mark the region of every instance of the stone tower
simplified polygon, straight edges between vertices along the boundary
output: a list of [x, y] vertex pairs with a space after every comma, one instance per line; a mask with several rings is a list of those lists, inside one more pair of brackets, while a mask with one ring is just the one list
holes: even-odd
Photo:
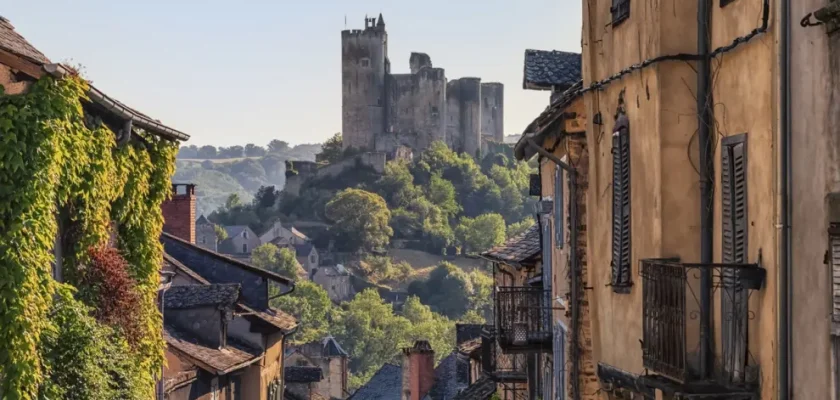
[[361, 30], [342, 30], [342, 135], [344, 148], [351, 147], [367, 149], [375, 149], [375, 138], [385, 130], [386, 108], [385, 88], [387, 75], [391, 72], [387, 52], [387, 35], [383, 18], [381, 13], [378, 18], [365, 18], [365, 28]]

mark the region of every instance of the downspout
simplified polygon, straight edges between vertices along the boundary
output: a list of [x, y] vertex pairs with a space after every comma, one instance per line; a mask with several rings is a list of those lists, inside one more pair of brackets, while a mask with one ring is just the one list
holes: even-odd
[[[161, 314], [161, 321], [163, 321], [165, 306], [164, 308], [165, 300], [165, 292], [172, 286], [171, 279], [176, 274], [168, 271], [161, 271], [161, 275], [167, 277], [167, 281], [159, 286], [160, 297], [159, 302], [159, 310]], [[161, 366], [160, 374], [160, 378], [158, 381], [157, 389], [158, 391], [158, 400], [164, 400], [164, 388], [164, 372], [165, 367]], [[162, 330], [165, 329], [164, 326], [161, 326]]]
[[781, 0], [780, 24], [781, 28], [781, 59], [780, 72], [781, 76], [780, 89], [781, 108], [780, 123], [781, 149], [780, 171], [781, 177], [781, 242], [782, 240], [779, 273], [779, 294], [778, 349], [778, 400], [786, 400], [791, 398], [791, 355], [790, 339], [792, 334], [790, 324], [792, 282], [791, 275], [792, 266], [791, 219], [792, 208], [791, 203], [792, 193], [790, 181], [791, 175], [791, 134], [790, 73], [790, 0]]
[[[698, 26], [697, 35], [698, 44], [697, 99], [700, 188], [700, 262], [707, 265], [713, 261], [713, 189], [712, 191], [714, 153], [710, 136], [712, 118], [710, 84], [710, 40], [709, 36], [710, 14], [710, 0], [698, 0], [697, 22]], [[701, 378], [709, 378], [711, 374], [711, 341], [712, 337], [711, 322], [712, 307], [711, 303], [712, 291], [712, 277], [710, 269], [704, 268], [700, 275], [700, 370]]]
[[532, 139], [528, 139], [527, 144], [542, 156], [547, 158], [568, 173], [570, 187], [570, 216], [571, 220], [570, 239], [570, 264], [572, 277], [570, 286], [571, 298], [571, 325], [570, 350], [572, 362], [570, 376], [572, 395], [572, 400], [580, 400], [579, 379], [580, 360], [579, 353], [579, 285], [580, 271], [578, 259], [579, 244], [578, 239], [577, 188], [577, 170], [564, 162], [556, 156], [535, 143]]
[[284, 398], [285, 394], [285, 359], [286, 355], [287, 345], [288, 338], [298, 331], [299, 325], [293, 329], [283, 334], [283, 343], [281, 347], [280, 373], [280, 381], [281, 383], [279, 389], [280, 398]]

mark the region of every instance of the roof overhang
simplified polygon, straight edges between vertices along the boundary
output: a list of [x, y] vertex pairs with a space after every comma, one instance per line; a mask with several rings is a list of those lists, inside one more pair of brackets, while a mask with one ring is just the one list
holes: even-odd
[[[567, 115], [566, 108], [581, 96], [582, 80], [569, 88], [528, 125], [514, 147], [514, 155], [517, 160], [529, 160], [537, 153], [528, 144], [529, 140], [540, 145], [549, 137], [553, 135], [564, 135], [566, 132], [563, 126], [563, 122], [569, 117], [574, 118], [574, 116]], [[561, 129], [553, 129], [559, 125]]]

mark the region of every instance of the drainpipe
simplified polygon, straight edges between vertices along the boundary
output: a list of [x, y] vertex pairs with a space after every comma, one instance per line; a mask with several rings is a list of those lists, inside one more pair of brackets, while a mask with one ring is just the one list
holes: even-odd
[[[710, 0], [698, 0], [697, 20], [698, 28], [697, 34], [699, 58], [697, 73], [697, 99], [700, 188], [700, 261], [703, 265], [713, 262], [713, 193], [712, 189], [713, 173], [713, 159], [714, 153], [710, 136], [712, 118], [710, 84], [710, 45], [709, 41], [710, 11]], [[702, 378], [709, 378], [711, 374], [711, 341], [712, 337], [711, 322], [712, 307], [711, 302], [712, 275], [711, 270], [703, 268], [700, 278], [700, 372]]]
[[[164, 303], [165, 293], [172, 285], [171, 280], [174, 275], [176, 275], [172, 272], [166, 271], [161, 271], [160, 274], [165, 277], [165, 282], [160, 284], [158, 289], [160, 294], [159, 306], [159, 310], [161, 314], [161, 319], [163, 322], [164, 310]], [[158, 381], [157, 389], [158, 393], [158, 400], [164, 400], [164, 368], [162, 365], [160, 372], [160, 378]], [[164, 326], [160, 327], [165, 330]]]
[[578, 252], [579, 248], [578, 239], [577, 188], [577, 170], [537, 144], [529, 138], [526, 144], [542, 156], [547, 158], [567, 172], [569, 177], [571, 206], [570, 212], [571, 222], [570, 239], [571, 244], [570, 253], [571, 275], [572, 276], [570, 288], [571, 296], [571, 323], [572, 327], [570, 340], [572, 344], [570, 354], [572, 361], [570, 376], [573, 400], [580, 400], [579, 379], [580, 360], [579, 353], [579, 281], [580, 271], [578, 259]]
[[779, 290], [778, 353], [778, 400], [786, 400], [791, 398], [791, 355], [790, 339], [791, 335], [790, 318], [792, 298], [792, 283], [791, 272], [793, 264], [791, 250], [791, 202], [792, 194], [790, 181], [791, 177], [791, 134], [790, 73], [790, 0], [781, 0], [780, 22], [781, 30], [781, 64], [780, 68], [781, 80], [780, 84], [781, 112], [780, 121], [781, 151], [780, 169], [781, 177], [781, 216], [782, 220], [780, 265], [779, 272]]

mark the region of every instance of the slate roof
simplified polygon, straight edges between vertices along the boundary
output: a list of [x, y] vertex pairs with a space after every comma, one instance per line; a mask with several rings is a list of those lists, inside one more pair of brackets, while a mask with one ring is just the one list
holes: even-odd
[[459, 361], [457, 356], [457, 352], [452, 352], [439, 363], [435, 370], [435, 383], [428, 393], [427, 397], [433, 400], [446, 400], [454, 398], [460, 390], [465, 389], [467, 386], [458, 382], [458, 365]]
[[231, 226], [225, 226], [224, 228], [228, 236], [228, 238], [232, 238], [240, 235], [241, 233], [250, 228], [246, 225], [235, 225]]
[[464, 390], [454, 397], [454, 400], [486, 400], [490, 398], [496, 390], [496, 384], [486, 377], [482, 377]]
[[201, 225], [210, 224], [209, 220], [202, 214], [196, 221], [195, 224], [197, 225]]
[[173, 286], [168, 289], [164, 296], [165, 307], [172, 309], [182, 309], [215, 305], [231, 305], [239, 299], [240, 291], [240, 285], [235, 283], [228, 284], [208, 284]]
[[492, 326], [484, 324], [456, 324], [456, 344], [460, 345], [461, 344], [466, 341], [480, 337], [485, 328], [492, 328]]
[[290, 366], [285, 368], [284, 372], [286, 381], [292, 383], [309, 383], [318, 382], [323, 379], [323, 374], [320, 367], [302, 366]]
[[199, 362], [199, 366], [203, 369], [209, 368], [209, 372], [222, 374], [231, 372], [240, 369], [261, 359], [260, 352], [229, 340], [227, 346], [221, 349], [204, 346], [195, 338], [190, 335], [171, 326], [166, 325], [163, 333], [164, 339], [169, 346], [179, 352]]
[[376, 372], [366, 384], [361, 387], [352, 395], [346, 400], [401, 400], [402, 368], [396, 365], [386, 363]]
[[583, 85], [582, 81], [578, 81], [564, 92], [560, 96], [553, 100], [549, 106], [528, 125], [514, 147], [514, 151], [515, 157], [519, 160], [525, 160], [529, 159], [534, 155], [534, 151], [529, 148], [525, 145], [525, 141], [536, 137], [543, 134], [551, 125], [562, 117], [566, 108], [577, 98], [581, 95], [583, 89]]
[[539, 224], [534, 224], [523, 233], [510, 239], [503, 244], [495, 247], [481, 254], [485, 258], [491, 260], [518, 266], [522, 263], [540, 254], [541, 248], [540, 233]]
[[335, 338], [331, 336], [327, 336], [322, 340], [323, 348], [323, 353], [322, 353], [324, 357], [335, 357], [348, 356], [348, 354], [335, 339]]
[[10, 52], [19, 56], [25, 57], [31, 61], [41, 64], [47, 64], [51, 63], [47, 57], [33, 46], [23, 37], [15, 31], [13, 26], [8, 20], [0, 15], [0, 48]]
[[561, 91], [565, 90], [581, 79], [581, 54], [554, 50], [550, 51], [525, 49], [523, 84], [523, 89], [549, 90], [556, 86]]

